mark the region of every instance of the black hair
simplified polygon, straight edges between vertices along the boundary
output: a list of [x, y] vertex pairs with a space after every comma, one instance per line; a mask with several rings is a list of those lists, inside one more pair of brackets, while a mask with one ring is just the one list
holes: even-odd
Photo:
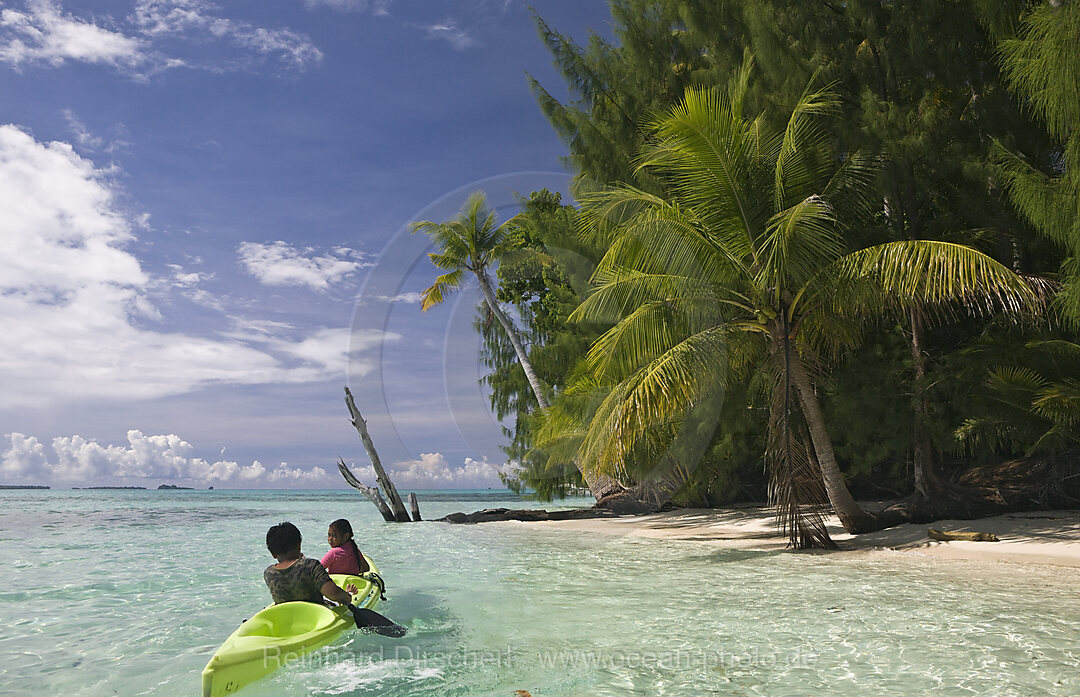
[[281, 556], [299, 548], [301, 544], [302, 538], [300, 531], [293, 523], [287, 521], [271, 527], [266, 534], [266, 542], [267, 548], [271, 555], [275, 557]]
[[329, 525], [340, 534], [349, 536], [348, 544], [352, 549], [357, 565], [358, 572], [364, 565], [362, 561], [360, 552], [353, 538], [353, 530], [350, 523], [347, 519], [337, 519]]

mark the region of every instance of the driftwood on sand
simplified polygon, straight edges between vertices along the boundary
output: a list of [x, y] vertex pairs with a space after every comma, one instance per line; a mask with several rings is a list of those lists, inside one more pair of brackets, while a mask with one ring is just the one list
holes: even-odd
[[983, 532], [958, 532], [942, 531], [929, 527], [927, 535], [930, 539], [941, 541], [955, 541], [959, 540], [966, 541], [981, 541], [996, 542], [1000, 540], [995, 534]]
[[[350, 415], [350, 420], [360, 436], [375, 471], [378, 488], [368, 487], [362, 484], [349, 470], [343, 461], [339, 461], [338, 467], [347, 483], [360, 491], [372, 501], [380, 511], [385, 520], [393, 522], [410, 522], [410, 520], [420, 520], [419, 508], [414, 495], [410, 495], [410, 501], [413, 505], [414, 514], [411, 519], [398, 492], [384, 469], [367, 429], [366, 423], [358, 409], [349, 388], [345, 387], [345, 399]], [[385, 493], [387, 501], [381, 497], [379, 487]]]

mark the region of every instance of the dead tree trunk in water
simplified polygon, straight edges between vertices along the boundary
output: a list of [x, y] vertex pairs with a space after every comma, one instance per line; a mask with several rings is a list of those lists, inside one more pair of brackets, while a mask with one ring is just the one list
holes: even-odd
[[374, 468], [378, 485], [389, 500], [389, 507], [393, 514], [393, 520], [400, 522], [410, 522], [410, 517], [397, 491], [382, 465], [366, 427], [366, 423], [356, 406], [349, 387], [345, 387], [345, 400], [351, 416], [351, 422], [358, 432]]
[[384, 519], [389, 522], [396, 522], [396, 518], [382, 497], [380, 492], [377, 488], [367, 486], [361, 483], [349, 469], [343, 460], [339, 459], [337, 466], [342, 475], [348, 484], [362, 493], [373, 503], [380, 512]]

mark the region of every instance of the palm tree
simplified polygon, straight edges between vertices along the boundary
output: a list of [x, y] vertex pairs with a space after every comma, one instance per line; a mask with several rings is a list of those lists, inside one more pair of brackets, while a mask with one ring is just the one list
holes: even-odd
[[[488, 269], [506, 252], [506, 223], [498, 224], [495, 212], [488, 209], [483, 191], [471, 193], [456, 219], [442, 223], [422, 221], [411, 224], [412, 233], [422, 231], [428, 234], [438, 251], [429, 253], [429, 257], [436, 267], [447, 272], [438, 276], [433, 284], [424, 290], [421, 299], [421, 309], [425, 311], [442, 302], [448, 294], [462, 286], [468, 272], [476, 277], [488, 309], [504, 329], [511, 342], [540, 408], [545, 410], [550, 406], [544, 388], [531, 363], [519, 330], [499, 305]], [[623, 491], [623, 487], [606, 474], [581, 472], [583, 479], [597, 500], [610, 494]]]
[[659, 197], [625, 185], [584, 196], [585, 232], [611, 244], [593, 277], [597, 288], [576, 311], [575, 318], [608, 321], [614, 326], [596, 341], [585, 359], [597, 380], [614, 386], [589, 424], [579, 455], [586, 468], [622, 461], [649, 438], [655, 427], [684, 414], [718, 386], [760, 370], [769, 375], [770, 409], [766, 454], [771, 474], [771, 492], [782, 527], [795, 547], [833, 546], [820, 514], [830, 505], [848, 531], [861, 533], [883, 525], [853, 500], [836, 460], [818, 397], [821, 367], [826, 360], [856, 345], [862, 324], [886, 312], [918, 311], [929, 318], [955, 311], [958, 300], [967, 311], [1017, 310], [1036, 297], [1013, 272], [974, 249], [944, 242], [900, 241], [849, 252], [838, 217], [843, 208], [870, 207], [868, 184], [876, 171], [873, 161], [854, 152], [838, 162], [820, 118], [835, 112], [837, 100], [829, 91], [806, 89], [783, 129], [773, 129], [763, 116], [744, 118], [742, 106], [750, 71], [749, 61], [736, 75], [728, 92], [688, 90], [683, 101], [649, 124], [649, 141], [637, 164], [665, 182], [667, 195]]

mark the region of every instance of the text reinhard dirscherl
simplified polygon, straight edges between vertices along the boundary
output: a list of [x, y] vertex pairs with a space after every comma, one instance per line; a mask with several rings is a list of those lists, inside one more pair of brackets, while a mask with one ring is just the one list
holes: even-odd
[[[551, 651], [537, 651], [522, 647], [508, 646], [501, 650], [481, 649], [463, 649], [451, 652], [431, 650], [400, 644], [389, 647], [379, 646], [378, 650], [350, 653], [349, 657], [359, 664], [392, 661], [406, 662], [421, 669], [439, 669], [510, 668], [515, 666], [536, 665], [548, 669], [599, 669], [680, 670], [703, 669], [708, 670], [767, 669], [814, 666], [819, 656], [811, 651], [796, 650], [784, 653], [754, 649], [743, 652], [692, 650], [650, 651], [614, 651], [575, 649]], [[302, 655], [271, 648], [265, 650], [263, 660], [265, 668], [299, 661], [305, 668], [314, 669], [342, 662], [341, 653], [318, 652]]]

